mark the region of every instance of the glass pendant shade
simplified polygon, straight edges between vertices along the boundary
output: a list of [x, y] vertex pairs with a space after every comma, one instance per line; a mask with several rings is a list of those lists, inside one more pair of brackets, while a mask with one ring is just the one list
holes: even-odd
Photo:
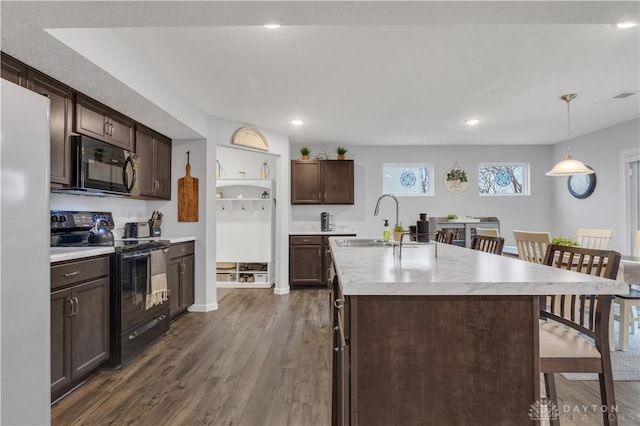
[[545, 174], [548, 176], [564, 176], [579, 175], [590, 174], [594, 173], [594, 171], [585, 166], [581, 161], [575, 160], [569, 155], [567, 155], [566, 159], [558, 163], [549, 171]]
[[[569, 154], [565, 159], [556, 164], [552, 169], [544, 174], [547, 176], [561, 176], [582, 175], [595, 173], [594, 171], [587, 167], [582, 162], [573, 159]], [[570, 108], [569, 107], [570, 102], [577, 97], [577, 94], [565, 94], [559, 98], [566, 102], [567, 112], [567, 139], [570, 140], [571, 134]]]

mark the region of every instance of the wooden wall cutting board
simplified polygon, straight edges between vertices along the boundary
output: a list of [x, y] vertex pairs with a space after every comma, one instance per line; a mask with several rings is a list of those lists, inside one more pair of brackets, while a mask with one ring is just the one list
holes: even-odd
[[191, 167], [189, 163], [189, 152], [187, 152], [188, 158], [186, 169], [186, 176], [179, 179], [178, 182], [178, 221], [185, 222], [198, 222], [198, 178], [191, 177]]

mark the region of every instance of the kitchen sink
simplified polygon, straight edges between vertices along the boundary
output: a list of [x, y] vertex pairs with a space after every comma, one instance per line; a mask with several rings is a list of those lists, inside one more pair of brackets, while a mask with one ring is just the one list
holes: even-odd
[[[380, 239], [341, 239], [336, 242], [339, 247], [392, 247], [395, 245], [400, 245], [396, 242], [390, 241], [386, 242]], [[403, 243], [403, 247], [417, 247], [417, 244], [415, 242], [411, 242], [405, 241]]]

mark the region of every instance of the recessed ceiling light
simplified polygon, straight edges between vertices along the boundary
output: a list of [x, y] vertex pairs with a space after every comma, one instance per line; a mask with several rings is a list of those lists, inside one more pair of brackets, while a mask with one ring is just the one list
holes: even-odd
[[279, 24], [265, 24], [264, 27], [270, 29], [275, 29], [280, 28], [281, 25]]
[[297, 119], [295, 119], [291, 121], [291, 124], [296, 126], [300, 126], [300, 125], [304, 124], [303, 120]]
[[464, 122], [467, 123], [465, 124], [472, 126], [476, 125], [481, 121], [478, 119], [471, 119]]
[[625, 29], [634, 27], [638, 25], [638, 23], [630, 22], [621, 22], [623, 23], [618, 23], [616, 26], [621, 29]]

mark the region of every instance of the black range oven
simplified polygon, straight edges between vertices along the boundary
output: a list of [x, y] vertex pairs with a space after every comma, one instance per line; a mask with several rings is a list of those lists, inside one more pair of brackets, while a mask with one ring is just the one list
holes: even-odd
[[90, 231], [96, 222], [111, 235], [114, 225], [113, 217], [110, 212], [63, 211], [51, 211], [51, 247], [74, 247], [111, 246], [115, 249], [111, 259], [110, 310], [110, 360], [104, 365], [115, 368], [125, 365], [153, 341], [168, 331], [170, 305], [167, 278], [167, 254], [170, 242], [161, 240], [141, 239], [116, 240], [112, 238], [102, 238], [99, 243], [91, 242]]
[[[112, 288], [111, 301], [111, 350], [112, 356], [109, 365], [115, 367], [128, 364], [135, 356], [157, 338], [169, 331], [169, 304], [166, 280], [167, 256], [169, 245], [167, 241], [131, 240], [119, 242], [115, 248], [115, 258], [112, 264], [112, 274], [116, 285]], [[163, 275], [166, 297], [162, 294], [156, 295], [155, 300], [150, 301], [152, 281]]]

